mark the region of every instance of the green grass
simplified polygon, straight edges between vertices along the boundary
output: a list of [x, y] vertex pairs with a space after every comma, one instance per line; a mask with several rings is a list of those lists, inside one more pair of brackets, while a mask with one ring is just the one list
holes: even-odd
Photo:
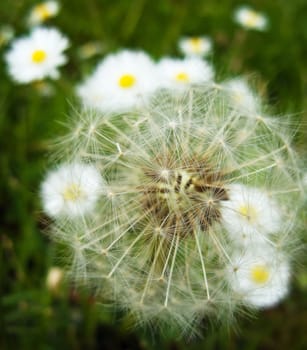
[[[307, 343], [307, 281], [303, 266], [307, 259], [303, 257], [301, 267], [297, 268], [292, 291], [288, 298], [277, 308], [259, 313], [255, 319], [241, 318], [232, 330], [210, 328], [204, 331], [204, 339], [187, 342], [171, 339], [161, 340], [158, 336], [140, 331], [127, 331], [120, 316], [106, 311], [102, 312], [89, 291], [76, 291], [69, 283], [63, 284], [59, 294], [49, 292], [44, 284], [49, 267], [57, 264], [55, 247], [43, 233], [47, 220], [42, 213], [38, 196], [39, 185], [48, 166], [49, 140], [64, 131], [59, 122], [65, 120], [72, 110], [71, 105], [75, 103], [74, 86], [90, 73], [101, 56], [82, 61], [77, 55], [79, 46], [90, 41], [101, 41], [105, 53], [124, 47], [144, 49], [156, 58], [166, 55], [178, 55], [176, 44], [179, 36], [207, 34], [213, 38], [214, 47], [212, 61], [220, 78], [242, 74], [251, 75], [262, 90], [278, 115], [291, 114], [294, 123], [300, 122], [302, 126], [295, 139], [297, 150], [306, 157], [306, 142], [307, 102], [305, 97], [307, 89], [307, 28], [306, 24], [307, 4], [305, 0], [245, 1], [266, 14], [270, 20], [270, 28], [266, 33], [246, 31], [232, 21], [233, 10], [244, 2], [227, 0], [161, 0], [151, 1], [141, 0], [121, 1], [77, 0], [73, 1], [63, 0], [60, 15], [48, 23], [57, 27], [70, 38], [69, 64], [62, 68], [62, 79], [52, 83], [56, 95], [49, 97], [41, 97], [34, 85], [15, 85], [8, 76], [3, 58], [6, 46], [0, 48], [0, 137], [1, 237], [1, 272], [0, 349], [7, 349], [127, 349], [266, 349], [302, 349]], [[28, 0], [2, 0], [0, 4], [0, 24], [11, 24], [15, 29], [17, 36], [26, 34], [25, 16], [35, 2]]]

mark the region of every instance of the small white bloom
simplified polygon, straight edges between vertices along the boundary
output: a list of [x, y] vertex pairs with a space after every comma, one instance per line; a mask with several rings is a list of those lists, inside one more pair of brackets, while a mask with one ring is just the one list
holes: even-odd
[[70, 164], [64, 164], [57, 169], [50, 172], [43, 183], [41, 190], [41, 195], [44, 209], [46, 213], [52, 217], [57, 217], [64, 216], [73, 218], [90, 212], [94, 207], [103, 189], [103, 181], [101, 176], [97, 169], [92, 165], [77, 163], [72, 163]]
[[254, 307], [265, 308], [276, 305], [279, 301], [287, 295], [289, 287], [290, 271], [290, 265], [287, 259], [272, 248], [265, 245], [253, 246], [243, 254], [237, 254], [232, 257], [232, 266], [228, 268], [230, 286], [242, 297], [244, 301]]
[[268, 234], [277, 233], [281, 227], [282, 220], [281, 213], [276, 203], [262, 190], [238, 184], [234, 184], [229, 186], [228, 192], [229, 200], [223, 202], [221, 208], [222, 223], [227, 230], [231, 238], [238, 243], [243, 245], [247, 245], [254, 241], [263, 241]]
[[234, 18], [236, 22], [244, 27], [244, 28], [249, 29], [253, 29], [261, 31], [263, 31], [267, 29], [268, 23], [267, 17], [263, 14], [259, 12], [254, 11], [254, 10], [247, 6], [241, 6], [235, 11]]
[[35, 80], [40, 80], [47, 77], [54, 79], [59, 77], [58, 67], [66, 63], [67, 60], [63, 52], [68, 46], [68, 39], [61, 34], [57, 29], [51, 29], [40, 27], [34, 29], [29, 36], [18, 39], [13, 42], [10, 50], [5, 56], [8, 66], [9, 73], [16, 82], [23, 83], [28, 83]]
[[125, 50], [115, 54], [108, 55], [97, 68], [93, 75], [77, 88], [77, 92], [85, 104], [99, 109], [103, 111], [121, 111], [134, 108], [150, 95], [157, 87], [159, 83], [157, 79], [156, 72], [154, 64], [148, 55], [142, 52], [136, 52]]
[[58, 2], [50, 0], [51, 1], [46, 1], [38, 4], [33, 7], [29, 15], [28, 20], [29, 25], [33, 26], [36, 25], [40, 24], [44, 22], [50, 18], [55, 16], [58, 14], [60, 7]]
[[189, 58], [179, 59], [165, 58], [161, 60], [158, 65], [158, 69], [160, 76], [162, 86], [168, 88], [176, 90], [182, 90], [187, 88], [192, 84], [202, 83], [207, 82], [212, 80], [214, 75], [212, 67], [205, 61], [199, 58], [193, 57]]
[[211, 39], [205, 36], [201, 36], [199, 37], [184, 37], [179, 40], [178, 45], [181, 52], [186, 56], [195, 56], [202, 57], [208, 54], [212, 49], [212, 44]]
[[257, 113], [260, 108], [260, 102], [256, 95], [253, 92], [244, 79], [240, 78], [237, 78], [226, 81], [223, 85], [224, 90], [225, 89], [230, 101], [232, 106], [236, 109], [245, 112], [252, 112]]

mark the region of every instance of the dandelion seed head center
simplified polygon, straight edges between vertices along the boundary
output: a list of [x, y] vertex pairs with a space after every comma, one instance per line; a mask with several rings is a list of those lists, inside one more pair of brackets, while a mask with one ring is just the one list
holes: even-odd
[[248, 204], [244, 204], [239, 207], [239, 213], [247, 220], [251, 222], [255, 221], [257, 219], [258, 215], [256, 208]]
[[189, 78], [188, 74], [184, 72], [180, 72], [176, 74], [175, 79], [177, 82], [184, 83], [188, 83], [190, 79]]
[[62, 195], [63, 195], [64, 200], [74, 202], [78, 200], [83, 196], [83, 192], [78, 184], [74, 183], [71, 184], [65, 188]]
[[121, 76], [118, 81], [118, 84], [120, 87], [125, 89], [133, 87], [136, 83], [136, 77], [134, 75], [130, 74], [125, 74]]
[[250, 276], [253, 282], [254, 282], [257, 284], [264, 284], [269, 281], [270, 276], [270, 272], [267, 266], [265, 265], [256, 265], [252, 267], [250, 271]]
[[45, 61], [47, 57], [47, 55], [45, 51], [43, 50], [36, 50], [32, 53], [32, 57], [31, 57], [33, 62], [39, 64]]
[[219, 207], [220, 201], [227, 198], [226, 190], [220, 185], [211, 185], [212, 180], [209, 176], [205, 176], [205, 169], [178, 169], [174, 170], [165, 168], [156, 172], [152, 171], [147, 174], [153, 181], [149, 182], [148, 187], [144, 186], [144, 201], [146, 210], [148, 210], [158, 224], [159, 230], [164, 229], [170, 234], [179, 233], [180, 236], [186, 236], [201, 226], [205, 231], [213, 222], [218, 220], [220, 216]]

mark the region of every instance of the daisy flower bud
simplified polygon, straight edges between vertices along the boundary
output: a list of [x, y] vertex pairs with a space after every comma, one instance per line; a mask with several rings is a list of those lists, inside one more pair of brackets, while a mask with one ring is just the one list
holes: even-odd
[[243, 27], [247, 29], [251, 29], [255, 30], [262, 31], [266, 30], [268, 26], [268, 21], [267, 17], [263, 14], [252, 9], [248, 6], [240, 6], [235, 12], [234, 17], [235, 21]]
[[165, 58], [161, 59], [158, 65], [158, 73], [160, 74], [161, 86], [167, 88], [171, 89], [175, 91], [183, 91], [189, 88], [192, 84], [205, 83], [210, 81], [213, 79], [214, 73], [212, 67], [205, 61], [199, 58], [195, 57], [188, 57], [190, 58], [179, 59]]
[[58, 79], [59, 75], [58, 67], [66, 63], [67, 59], [63, 52], [68, 46], [68, 39], [61, 34], [57, 29], [39, 27], [34, 29], [28, 37], [24, 37], [13, 41], [11, 48], [7, 53], [5, 57], [8, 67], [9, 73], [14, 80], [19, 83], [28, 83], [32, 81], [43, 79], [47, 77], [54, 79]]
[[148, 97], [157, 87], [159, 83], [156, 76], [155, 65], [148, 55], [140, 51], [136, 52], [124, 50], [114, 54], [108, 55], [98, 66], [93, 74], [82, 84], [77, 88], [77, 92], [86, 106], [93, 107], [102, 111], [123, 111], [135, 108], [143, 103]]
[[[248, 110], [242, 113], [233, 107], [227, 91], [210, 82], [213, 72], [205, 65], [193, 65], [198, 59], [173, 60], [167, 59], [159, 64], [168, 73], [170, 89], [165, 88], [154, 91], [134, 113], [103, 113], [96, 115], [85, 110], [76, 115], [76, 123], [69, 123], [72, 131], [63, 142], [59, 142], [59, 153], [64, 146], [67, 163], [76, 156], [76, 148], [79, 161], [94, 162], [107, 178], [99, 202], [89, 210], [90, 220], [56, 221], [52, 237], [67, 245], [71, 252], [70, 275], [77, 281], [95, 289], [97, 298], [102, 298], [130, 315], [129, 322], [138, 325], [149, 324], [159, 328], [194, 334], [198, 333], [197, 322], [203, 319], [231, 320], [236, 309], [271, 306], [285, 296], [288, 289], [289, 266], [286, 259], [297, 241], [298, 210], [303, 200], [300, 164], [291, 146], [288, 131], [275, 121], [280, 126], [272, 128], [272, 119], [254, 118], [251, 125]], [[71, 213], [71, 209], [63, 199], [63, 193], [71, 201], [79, 198], [72, 189], [79, 171], [69, 167], [69, 176], [59, 181], [57, 172], [53, 173], [57, 187], [47, 176], [46, 183], [52, 194], [56, 192], [56, 200], [46, 200], [43, 194], [44, 203], [55, 203], [47, 211], [54, 216], [59, 212]], [[172, 78], [176, 72], [189, 74], [191, 80], [180, 90]], [[113, 84], [125, 72], [134, 73], [119, 66], [112, 72]], [[77, 192], [86, 192], [82, 180]], [[122, 96], [115, 87], [114, 97]], [[91, 192], [96, 200], [98, 190]], [[238, 138], [243, 129], [246, 136]], [[206, 72], [207, 67], [209, 75], [195, 73]]]
[[30, 26], [34, 26], [40, 24], [44, 22], [50, 18], [55, 17], [58, 13], [60, 9], [60, 4], [56, 1], [51, 0], [49, 1], [42, 2], [36, 5], [32, 8], [28, 18], [28, 22]]
[[64, 164], [48, 173], [41, 187], [41, 195], [44, 211], [49, 215], [53, 217], [67, 217], [74, 218], [88, 213], [92, 211], [102, 191], [103, 185], [103, 181], [97, 169], [92, 165], [77, 163], [71, 163], [67, 164]]
[[201, 37], [183, 37], [179, 40], [178, 44], [179, 48], [183, 55], [187, 56], [191, 56], [202, 57], [207, 55], [211, 52], [212, 48], [212, 43], [209, 37], [203, 36], [199, 36]]
[[276, 251], [265, 245], [260, 245], [250, 249], [242, 254], [237, 254], [232, 257], [233, 264], [229, 269], [229, 278], [231, 286], [238, 295], [238, 298], [242, 298], [247, 303], [254, 307], [261, 308], [267, 308], [275, 305], [289, 293], [290, 266], [287, 258], [281, 255]]

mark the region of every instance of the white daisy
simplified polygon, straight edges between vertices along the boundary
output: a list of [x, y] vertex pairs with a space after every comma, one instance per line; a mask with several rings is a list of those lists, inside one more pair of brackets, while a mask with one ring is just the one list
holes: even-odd
[[236, 78], [227, 81], [222, 85], [226, 92], [232, 106], [236, 109], [243, 112], [252, 112], [257, 113], [260, 107], [260, 103], [259, 99], [253, 92], [244, 79], [240, 78]]
[[162, 86], [168, 88], [176, 90], [182, 90], [188, 88], [191, 84], [202, 83], [207, 82], [212, 80], [214, 75], [212, 67], [205, 61], [199, 58], [191, 57], [192, 58], [177, 59], [165, 58], [160, 61], [158, 65], [158, 69], [160, 76]]
[[37, 27], [28, 37], [21, 38], [14, 41], [10, 50], [5, 56], [8, 66], [9, 73], [16, 82], [23, 83], [28, 83], [35, 80], [40, 80], [44, 78], [49, 77], [56, 80], [59, 76], [58, 67], [66, 63], [67, 60], [63, 52], [68, 46], [68, 39], [61, 34], [57, 29], [50, 29], [41, 27]]
[[158, 86], [159, 81], [157, 79], [155, 65], [148, 55], [143, 52], [136, 52], [125, 50], [118, 53], [109, 55], [105, 58], [97, 68], [93, 75], [77, 88], [77, 92], [85, 104], [89, 106], [95, 107], [103, 111], [122, 111], [132, 109], [144, 101]]
[[221, 206], [221, 211], [222, 223], [228, 232], [230, 237], [239, 244], [246, 245], [251, 243], [265, 240], [268, 234], [277, 233], [281, 227], [282, 222], [282, 218], [280, 210], [276, 203], [268, 195], [265, 191], [255, 188], [253, 188], [238, 184], [234, 184], [229, 186], [228, 192], [229, 200], [223, 202]]
[[50, 172], [42, 184], [41, 190], [41, 194], [44, 210], [50, 217], [70, 217], [72, 218], [86, 214], [93, 210], [97, 201], [103, 190], [103, 181], [101, 176], [97, 169], [92, 165], [77, 163], [73, 163], [69, 164], [64, 164], [57, 169]]
[[179, 40], [178, 45], [181, 52], [186, 56], [195, 56], [202, 57], [208, 54], [212, 49], [212, 44], [211, 39], [205, 36], [201, 36], [199, 37], [183, 37]]
[[235, 21], [247, 29], [253, 29], [257, 30], [262, 31], [267, 29], [268, 23], [267, 17], [263, 14], [259, 12], [254, 11], [254, 10], [247, 6], [240, 6], [235, 12], [234, 17]]
[[58, 14], [60, 7], [58, 2], [50, 0], [51, 1], [46, 1], [38, 4], [36, 5], [32, 8], [28, 18], [28, 24], [32, 26], [40, 24], [44, 22], [50, 18], [55, 16]]
[[243, 301], [255, 307], [262, 308], [270, 307], [275, 305], [283, 298], [287, 295], [289, 287], [290, 271], [290, 265], [287, 259], [276, 251], [266, 245], [256, 246], [242, 254], [237, 254], [232, 257], [232, 265], [228, 269], [228, 273], [229, 281], [233, 290], [238, 293], [240, 298], [242, 297]]

